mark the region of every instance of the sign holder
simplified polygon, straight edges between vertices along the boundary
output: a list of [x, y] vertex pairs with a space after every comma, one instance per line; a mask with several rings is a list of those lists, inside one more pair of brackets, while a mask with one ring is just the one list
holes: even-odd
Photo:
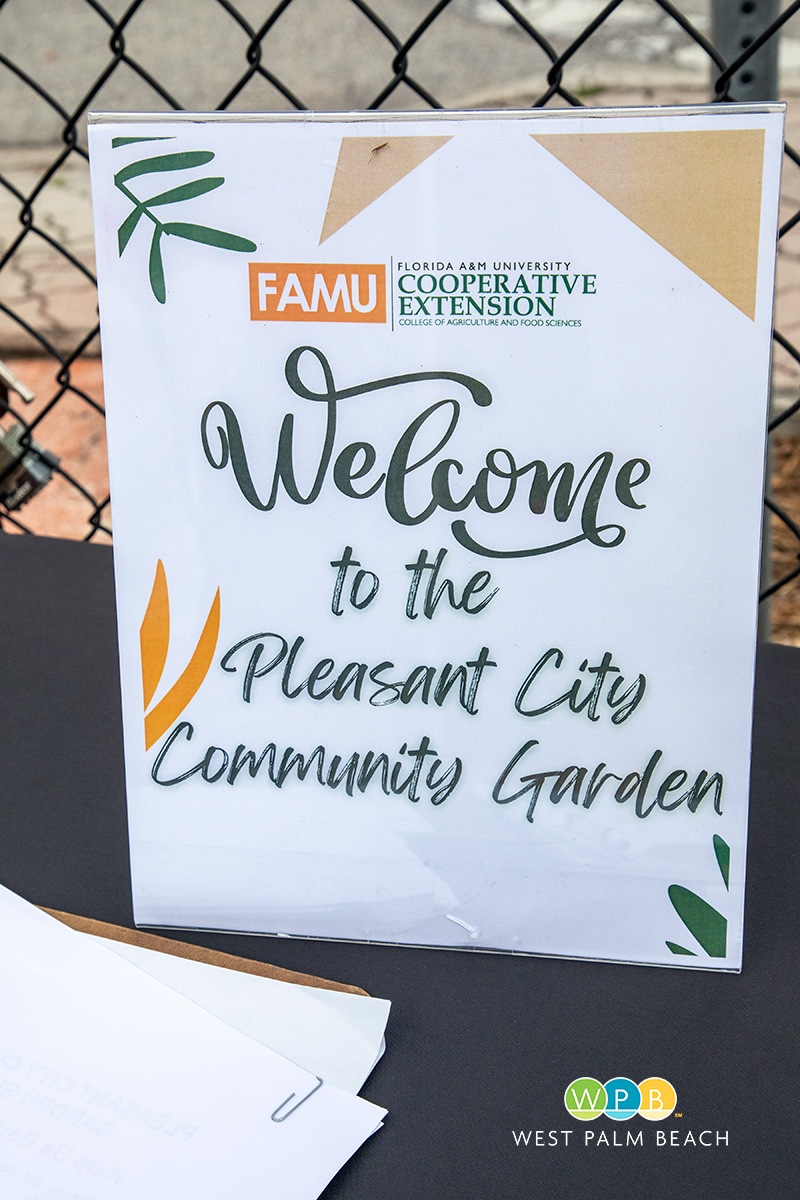
[[133, 888], [136, 923], [566, 956], [722, 970], [740, 970], [757, 593], [783, 105], [699, 108], [419, 114], [94, 114], [90, 131], [114, 525]]

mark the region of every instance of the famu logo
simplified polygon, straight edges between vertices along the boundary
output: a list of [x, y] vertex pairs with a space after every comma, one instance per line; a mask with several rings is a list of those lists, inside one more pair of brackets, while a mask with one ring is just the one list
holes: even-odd
[[594, 1078], [587, 1077], [576, 1079], [567, 1087], [564, 1099], [565, 1106], [570, 1115], [579, 1120], [592, 1121], [604, 1114], [614, 1120], [628, 1120], [637, 1114], [649, 1121], [660, 1121], [670, 1116], [675, 1109], [677, 1102], [676, 1091], [667, 1080], [656, 1077], [648, 1078], [638, 1084], [625, 1077], [618, 1077], [610, 1080], [604, 1085]]
[[251, 320], [280, 321], [386, 323], [386, 269], [384, 264], [298, 263], [249, 263], [249, 272]]

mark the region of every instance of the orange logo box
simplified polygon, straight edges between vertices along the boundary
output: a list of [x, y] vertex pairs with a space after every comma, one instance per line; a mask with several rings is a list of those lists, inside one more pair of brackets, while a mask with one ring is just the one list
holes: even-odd
[[251, 263], [249, 268], [251, 320], [284, 321], [386, 323], [386, 270], [384, 264]]

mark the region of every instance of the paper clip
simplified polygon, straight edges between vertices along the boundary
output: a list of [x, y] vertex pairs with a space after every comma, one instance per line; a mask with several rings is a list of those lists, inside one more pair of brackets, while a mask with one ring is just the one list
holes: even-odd
[[323, 1084], [323, 1079], [316, 1075], [318, 1081], [315, 1087], [306, 1095], [281, 1116], [276, 1115], [295, 1097], [296, 1093], [292, 1093], [276, 1108], [272, 1114], [272, 1120], [278, 1123], [283, 1122], [314, 1094]]

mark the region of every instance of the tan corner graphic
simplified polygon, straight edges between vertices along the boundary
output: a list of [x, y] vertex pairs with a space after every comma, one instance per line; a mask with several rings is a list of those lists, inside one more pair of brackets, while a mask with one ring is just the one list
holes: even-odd
[[342, 139], [320, 239], [321, 244], [417, 167], [450, 140], [452, 136], [383, 137], [346, 137]]
[[755, 311], [764, 145], [764, 130], [750, 130], [532, 135], [533, 139], [649, 236], [753, 320]]
[[151, 710], [147, 711], [160, 681], [166, 660], [170, 634], [169, 596], [163, 563], [159, 559], [152, 591], [140, 630], [140, 641], [145, 719], [145, 746], [148, 750], [162, 735], [184, 710], [198, 690], [210, 669], [218, 638], [220, 619], [220, 590], [217, 591], [203, 629], [189, 663], [173, 686]]

